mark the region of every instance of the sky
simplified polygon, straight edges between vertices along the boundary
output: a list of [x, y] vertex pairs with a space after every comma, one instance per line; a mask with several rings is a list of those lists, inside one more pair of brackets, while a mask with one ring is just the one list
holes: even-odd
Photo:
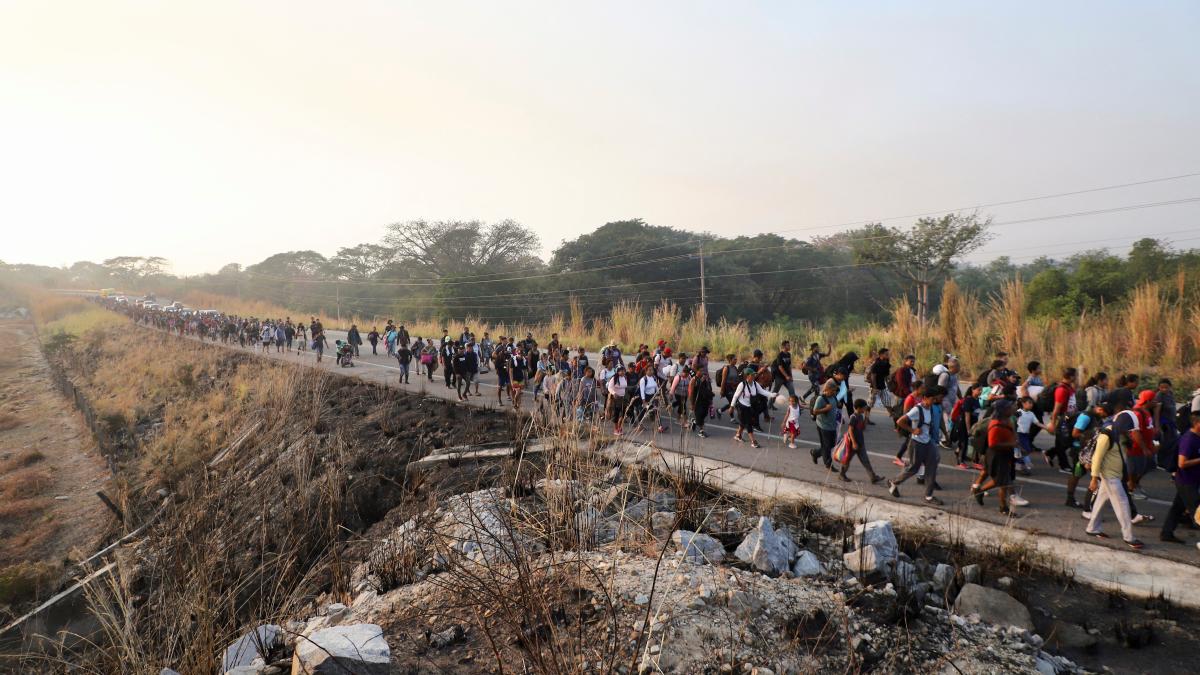
[[[357, 2], [0, 0], [0, 261], [59, 265], [123, 255], [165, 256], [179, 275], [214, 271], [228, 262], [250, 264], [283, 250], [313, 249], [330, 256], [341, 247], [379, 240], [387, 223], [417, 219], [516, 219], [540, 235], [544, 253], [607, 222], [640, 217], [651, 223], [730, 236], [778, 230], [799, 237], [837, 232], [839, 225], [1200, 172], [1200, 2], [621, 2]], [[997, 226], [995, 240], [973, 257], [1059, 255], [1159, 234], [1182, 247], [1200, 246], [1200, 202]], [[1134, 187], [984, 209], [999, 222], [1200, 197], [1200, 175]]]

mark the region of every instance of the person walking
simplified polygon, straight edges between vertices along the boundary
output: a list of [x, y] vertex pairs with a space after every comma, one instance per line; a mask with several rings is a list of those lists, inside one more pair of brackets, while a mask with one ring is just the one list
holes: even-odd
[[781, 389], [785, 388], [790, 396], [796, 395], [792, 374], [792, 358], [790, 341], [785, 340], [781, 342], [780, 350], [771, 365], [771, 370], [773, 378], [771, 389], [772, 396], [778, 394]]
[[890, 410], [892, 406], [890, 394], [887, 383], [891, 373], [890, 350], [885, 347], [879, 349], [874, 360], [870, 364], [867, 369], [867, 377], [869, 392], [867, 402], [868, 406], [865, 416], [865, 424], [874, 425], [870, 418], [871, 412], [877, 402], [886, 410]]
[[819, 458], [824, 464], [826, 468], [830, 468], [832, 463], [832, 451], [836, 442], [836, 436], [838, 428], [838, 403], [836, 398], [838, 386], [836, 382], [832, 379], [825, 382], [818, 397], [814, 400], [810, 412], [815, 422], [820, 445], [809, 452], [815, 465]]
[[923, 466], [926, 470], [925, 477], [925, 503], [933, 505], [942, 505], [942, 501], [934, 495], [938, 463], [937, 448], [932, 442], [931, 428], [934, 423], [940, 424], [940, 420], [935, 421], [933, 407], [939, 396], [939, 391], [936, 386], [924, 390], [920, 403], [916, 405], [897, 421], [898, 427], [909, 436], [911, 453], [910, 464], [888, 484], [888, 491], [894, 498], [900, 498], [898, 486], [918, 473]]
[[857, 399], [854, 403], [854, 414], [849, 417], [846, 441], [849, 445], [849, 455], [844, 463], [840, 464], [839, 479], [844, 482], [852, 482], [847, 473], [851, 461], [856, 457], [865, 469], [872, 485], [882, 481], [883, 477], [874, 472], [867, 451], [864, 433], [869, 413], [869, 406], [867, 400]]
[[614, 373], [608, 380], [606, 386], [608, 396], [606, 402], [606, 413], [612, 419], [614, 426], [613, 435], [618, 436], [623, 435], [623, 426], [625, 415], [626, 397], [628, 382], [624, 365], [617, 365]]
[[380, 336], [377, 327], [372, 327], [371, 331], [368, 333], [367, 340], [371, 345], [372, 351], [372, 355], [377, 355], [377, 346]]
[[734, 437], [735, 442], [744, 442], [743, 434], [748, 434], [752, 448], [761, 447], [754, 436], [754, 430], [757, 424], [758, 415], [755, 409], [754, 402], [754, 396], [768, 396], [769, 392], [755, 381], [756, 372], [755, 368], [746, 368], [743, 373], [743, 380], [735, 389], [733, 398], [739, 421], [737, 430]]
[[710, 375], [706, 364], [704, 368], [697, 369], [690, 381], [688, 397], [693, 415], [693, 427], [699, 437], [704, 438], [708, 437], [704, 427], [714, 400], [714, 394]]
[[[400, 382], [404, 384], [409, 384], [409, 372], [410, 364], [413, 358], [413, 353], [409, 345], [400, 342], [396, 351], [396, 358], [398, 362], [400, 370]], [[374, 342], [372, 345], [374, 353]]]
[[1159, 540], [1171, 543], [1185, 543], [1182, 539], [1175, 536], [1174, 532], [1177, 525], [1186, 518], [1193, 517], [1200, 502], [1200, 411], [1193, 411], [1189, 416], [1190, 428], [1181, 435], [1178, 444], [1178, 462], [1175, 477], [1176, 494], [1167, 515], [1164, 520]]
[[358, 357], [360, 354], [360, 348], [363, 343], [363, 340], [357, 327], [356, 324], [352, 324], [347, 334], [347, 340], [351, 346], [354, 357]]
[[1092, 458], [1091, 481], [1091, 488], [1096, 494], [1096, 499], [1092, 508], [1086, 531], [1089, 535], [1104, 539], [1109, 538], [1100, 528], [1103, 507], [1110, 504], [1120, 524], [1123, 539], [1130, 548], [1141, 550], [1145, 545], [1134, 535], [1130, 504], [1122, 481], [1125, 470], [1126, 459], [1120, 443], [1113, 428], [1106, 426], [1097, 432], [1095, 450]]

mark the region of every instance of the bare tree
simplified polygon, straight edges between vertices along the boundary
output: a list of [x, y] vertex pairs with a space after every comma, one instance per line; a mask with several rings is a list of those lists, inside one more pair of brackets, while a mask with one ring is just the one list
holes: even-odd
[[480, 221], [431, 221], [417, 220], [389, 225], [383, 241], [386, 246], [395, 250], [397, 256], [434, 278], [441, 278], [465, 271], [495, 270], [502, 271], [520, 264], [536, 253], [541, 241], [531, 230], [510, 219], [489, 224]]
[[916, 286], [918, 317], [924, 323], [928, 318], [930, 285], [941, 282], [957, 260], [983, 246], [992, 236], [989, 230], [991, 218], [982, 219], [976, 214], [963, 215], [955, 213], [938, 218], [921, 218], [907, 231], [876, 223], [857, 230], [857, 236], [849, 240], [856, 263], [887, 267]]

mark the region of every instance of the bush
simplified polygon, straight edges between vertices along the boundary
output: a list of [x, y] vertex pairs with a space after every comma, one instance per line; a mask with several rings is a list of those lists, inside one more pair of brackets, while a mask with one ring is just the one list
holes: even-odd
[[37, 599], [53, 588], [61, 574], [55, 566], [45, 563], [32, 563], [26, 562], [0, 568], [0, 604], [14, 604]]

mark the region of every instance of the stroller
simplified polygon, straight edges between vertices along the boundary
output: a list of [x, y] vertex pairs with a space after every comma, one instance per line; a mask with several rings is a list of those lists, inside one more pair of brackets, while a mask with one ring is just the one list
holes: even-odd
[[342, 367], [353, 367], [353, 347], [349, 343], [342, 340], [335, 340], [335, 352], [337, 364]]

